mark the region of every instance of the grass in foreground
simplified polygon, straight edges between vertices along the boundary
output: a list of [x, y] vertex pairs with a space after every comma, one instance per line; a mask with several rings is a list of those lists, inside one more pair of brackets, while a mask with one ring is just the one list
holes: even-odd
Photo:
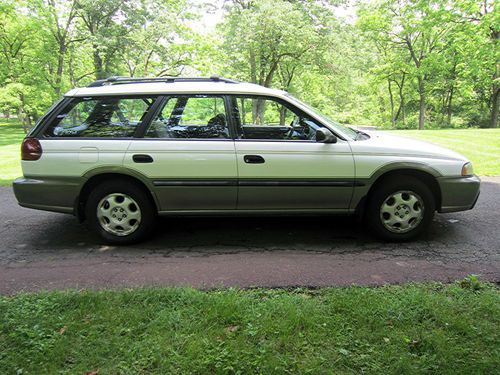
[[393, 134], [407, 136], [416, 138], [438, 144], [456, 151], [464, 155], [473, 162], [474, 172], [479, 175], [494, 176], [500, 176], [500, 128], [498, 129], [458, 129], [426, 130], [422, 131], [414, 130], [404, 130], [392, 131]]
[[17, 119], [6, 119], [0, 118], [0, 186], [5, 185], [10, 185], [14, 179], [22, 175], [20, 160], [20, 144], [25, 135], [21, 126], [17, 121]]
[[236, 373], [451, 373], [496, 373], [500, 365], [500, 339], [498, 333], [500, 322], [500, 292], [494, 285], [480, 283], [470, 278], [454, 285], [426, 284], [375, 288], [357, 287], [315, 290], [297, 289], [291, 291], [262, 289], [198, 291], [184, 288], [107, 291], [87, 291], [47, 292], [0, 298], [0, 373], [81, 373], [99, 370], [99, 374]]

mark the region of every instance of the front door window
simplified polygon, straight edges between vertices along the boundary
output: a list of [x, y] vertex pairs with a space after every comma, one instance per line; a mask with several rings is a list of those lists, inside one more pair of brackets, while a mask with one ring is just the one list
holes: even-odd
[[239, 139], [262, 140], [289, 140], [314, 141], [319, 124], [300, 112], [281, 101], [275, 99], [263, 97], [248, 97], [240, 96], [232, 98], [232, 108], [234, 117], [237, 119], [238, 135]]

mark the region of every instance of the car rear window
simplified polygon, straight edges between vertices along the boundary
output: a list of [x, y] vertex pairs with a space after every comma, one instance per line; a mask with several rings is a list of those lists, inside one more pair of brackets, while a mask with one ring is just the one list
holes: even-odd
[[99, 98], [91, 97], [86, 98], [76, 98], [65, 108], [60, 112], [46, 130], [44, 135], [48, 137], [132, 137], [135, 131], [154, 102], [156, 97], [103, 97]]

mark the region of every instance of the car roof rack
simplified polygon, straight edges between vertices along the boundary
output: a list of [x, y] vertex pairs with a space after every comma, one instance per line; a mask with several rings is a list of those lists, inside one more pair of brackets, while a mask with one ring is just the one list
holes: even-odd
[[213, 82], [236, 83], [240, 82], [233, 80], [217, 76], [218, 75], [213, 75], [207, 78], [203, 77], [135, 77], [113, 76], [105, 79], [97, 80], [88, 85], [87, 87], [98, 87], [108, 85], [132, 83], [142, 83], [163, 82], [167, 83], [184, 82]]

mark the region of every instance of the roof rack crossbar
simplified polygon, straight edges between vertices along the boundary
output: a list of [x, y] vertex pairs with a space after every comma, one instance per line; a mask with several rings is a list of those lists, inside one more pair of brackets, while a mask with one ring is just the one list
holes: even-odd
[[113, 76], [106, 79], [97, 80], [88, 85], [87, 87], [98, 87], [106, 85], [122, 84], [129, 83], [140, 83], [163, 82], [167, 83], [182, 82], [214, 82], [235, 83], [239, 82], [232, 80], [214, 75], [208, 78], [202, 77], [131, 77]]

